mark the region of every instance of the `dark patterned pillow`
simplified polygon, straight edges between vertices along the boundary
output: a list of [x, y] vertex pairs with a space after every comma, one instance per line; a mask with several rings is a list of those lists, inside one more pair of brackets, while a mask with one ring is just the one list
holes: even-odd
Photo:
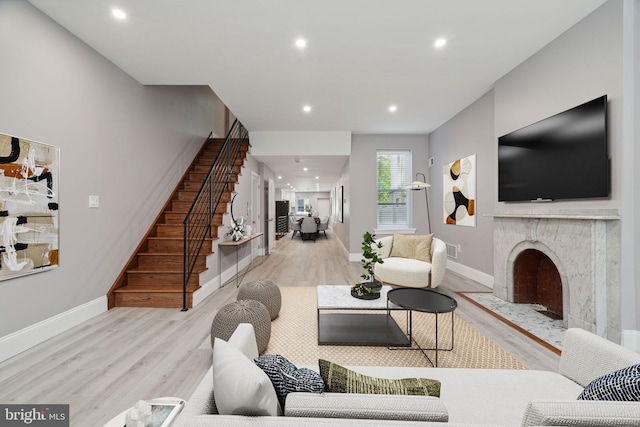
[[439, 380], [419, 378], [390, 379], [378, 378], [372, 377], [358, 373], [336, 364], [322, 359], [319, 362], [320, 374], [325, 384], [325, 391], [329, 392], [344, 393], [382, 394], [403, 395], [419, 395], [440, 397], [440, 392], [441, 384]]
[[598, 378], [589, 383], [578, 397], [579, 400], [595, 400], [618, 401], [640, 401], [640, 363], [611, 373]]
[[269, 354], [255, 358], [254, 361], [267, 375], [270, 379], [275, 389], [280, 404], [284, 408], [286, 396], [292, 392], [307, 392], [322, 393], [324, 390], [324, 382], [318, 373], [312, 370], [304, 368], [298, 368], [284, 357], [280, 355], [273, 354]]

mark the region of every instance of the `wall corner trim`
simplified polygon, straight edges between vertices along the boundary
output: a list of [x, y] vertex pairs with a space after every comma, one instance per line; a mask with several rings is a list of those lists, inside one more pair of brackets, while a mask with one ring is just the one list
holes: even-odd
[[10, 334], [0, 338], [0, 362], [8, 359], [59, 334], [68, 330], [108, 310], [108, 303], [106, 295], [98, 298], [54, 316]]

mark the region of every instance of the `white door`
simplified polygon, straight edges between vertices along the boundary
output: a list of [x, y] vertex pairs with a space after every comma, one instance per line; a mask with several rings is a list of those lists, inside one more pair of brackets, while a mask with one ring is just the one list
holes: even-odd
[[[249, 210], [250, 224], [252, 228], [252, 235], [261, 232], [262, 228], [260, 220], [261, 216], [261, 207], [260, 203], [261, 197], [261, 186], [260, 184], [261, 180], [259, 175], [252, 171], [251, 200], [251, 202]], [[257, 254], [257, 251], [261, 246], [262, 239], [258, 238], [251, 241], [252, 257]]]
[[330, 215], [330, 199], [328, 198], [318, 198], [317, 203], [318, 211], [318, 215], [321, 220]]
[[268, 222], [269, 230], [268, 237], [269, 235], [268, 243], [269, 253], [275, 248], [275, 234], [276, 230], [275, 209], [275, 185], [274, 181], [270, 178], [268, 182], [269, 187], [268, 192]]

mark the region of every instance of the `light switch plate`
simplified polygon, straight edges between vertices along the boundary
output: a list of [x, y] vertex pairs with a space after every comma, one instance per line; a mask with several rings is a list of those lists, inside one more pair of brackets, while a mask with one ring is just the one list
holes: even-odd
[[89, 198], [89, 207], [92, 208], [99, 208], [99, 196], [95, 195], [90, 195]]

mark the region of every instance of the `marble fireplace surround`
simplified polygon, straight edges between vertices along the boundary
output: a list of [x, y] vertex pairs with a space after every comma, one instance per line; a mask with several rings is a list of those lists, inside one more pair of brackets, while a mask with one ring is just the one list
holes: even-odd
[[563, 306], [563, 321], [565, 327], [579, 327], [616, 341], [620, 342], [620, 270], [619, 266], [621, 242], [619, 213], [617, 209], [601, 210], [577, 210], [539, 213], [528, 211], [506, 211], [493, 214], [494, 222], [494, 283], [493, 292], [495, 296], [506, 301], [514, 302], [514, 263], [519, 254], [526, 249], [533, 249], [543, 252], [552, 260], [559, 272], [562, 282]]

